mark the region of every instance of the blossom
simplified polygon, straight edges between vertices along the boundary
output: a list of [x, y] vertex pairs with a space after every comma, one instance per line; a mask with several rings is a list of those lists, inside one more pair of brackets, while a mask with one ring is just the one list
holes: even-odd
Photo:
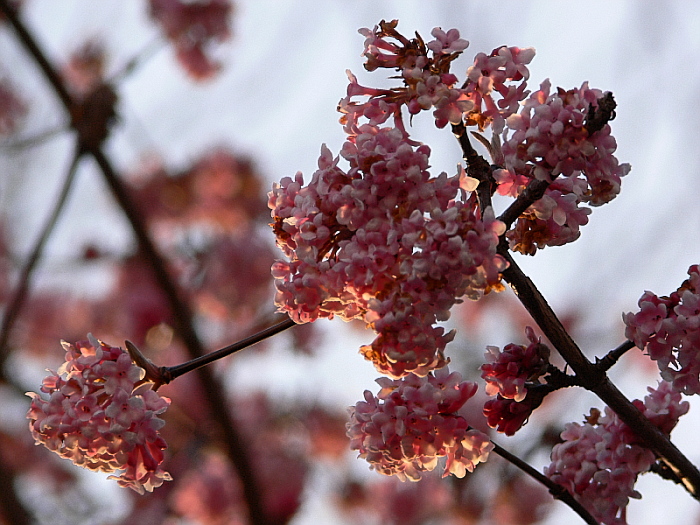
[[488, 425], [507, 435], [512, 435], [524, 425], [533, 411], [540, 406], [548, 391], [531, 387], [540, 384], [538, 379], [548, 371], [550, 350], [535, 334], [533, 329], [528, 326], [525, 331], [530, 343], [527, 347], [510, 343], [501, 350], [494, 346], [488, 346], [486, 354], [487, 363], [481, 366], [481, 375], [486, 382], [486, 393], [497, 397], [486, 402], [483, 409]]
[[505, 397], [499, 393], [496, 398], [488, 400], [484, 405], [483, 412], [487, 419], [488, 425], [509, 436], [514, 435], [527, 421], [534, 410], [540, 406], [546, 394], [546, 391], [529, 389], [531, 390], [526, 390], [526, 396], [520, 401], [510, 398]]
[[432, 51], [435, 55], [449, 53], [461, 52], [468, 47], [469, 42], [461, 38], [458, 30], [453, 28], [445, 32], [440, 28], [436, 27], [431, 31], [431, 35], [436, 39], [427, 43], [426, 47]]
[[663, 379], [672, 383], [675, 391], [690, 395], [700, 393], [700, 315], [700, 266], [694, 265], [688, 269], [689, 278], [673, 293], [667, 297], [659, 297], [648, 291], [643, 294], [638, 303], [640, 310], [636, 313], [627, 313], [622, 316], [626, 326], [626, 337], [635, 343], [638, 348], [646, 351], [651, 359], [656, 361]]
[[612, 200], [620, 191], [621, 178], [630, 171], [629, 164], [620, 164], [613, 154], [617, 146], [608, 124], [592, 133], [585, 126], [591, 108], [598, 108], [598, 101], [605, 95], [600, 90], [589, 88], [588, 84], [566, 91], [560, 88], [554, 93], [550, 93], [551, 83], [546, 79], [525, 102], [522, 110], [507, 117], [502, 146], [505, 168], [497, 177], [498, 183], [506, 185], [498, 191], [503, 194], [517, 195], [524, 189], [527, 179], [543, 180], [551, 182], [544, 195], [519, 218], [515, 227], [507, 233], [511, 249], [533, 255], [538, 247], [567, 244], [579, 238], [579, 227], [587, 223], [590, 210], [579, 205], [599, 206]]
[[486, 382], [486, 393], [490, 395], [499, 394], [505, 398], [520, 402], [527, 396], [526, 382], [535, 380], [546, 372], [548, 367], [550, 350], [535, 334], [531, 327], [526, 327], [526, 334], [531, 343], [526, 347], [521, 345], [511, 344], [506, 345], [502, 351], [494, 346], [488, 346], [486, 354], [487, 363], [481, 366], [482, 376]]
[[363, 125], [361, 134], [344, 144], [341, 154], [350, 164], [347, 172], [338, 165], [339, 160], [323, 145], [316, 172], [307, 186], [301, 174], [283, 178], [268, 196], [278, 246], [289, 259], [275, 262], [272, 271], [277, 286], [276, 305], [300, 324], [322, 318], [363, 319], [378, 335], [372, 344], [364, 346], [360, 351], [383, 373], [397, 378], [412, 372], [423, 375], [446, 364], [444, 348], [454, 335], [435, 324], [449, 318], [450, 308], [464, 296], [475, 300], [492, 289], [499, 289], [501, 272], [507, 264], [496, 252], [498, 237], [506, 229], [489, 208], [482, 216], [474, 198], [457, 200], [461, 191], [459, 174], [449, 178], [444, 172], [435, 178], [428, 172], [430, 148], [407, 142], [401, 130]]
[[82, 467], [109, 473], [121, 471], [117, 476], [109, 476], [122, 486], [131, 488], [141, 494], [152, 490], [171, 478], [161, 465], [167, 445], [158, 432], [165, 422], [159, 417], [167, 408], [171, 401], [150, 389], [149, 383], [143, 383], [145, 371], [133, 363], [129, 354], [120, 348], [110, 346], [89, 335], [89, 341], [79, 341], [73, 344], [62, 342], [67, 359], [57, 372], [44, 378], [41, 391], [49, 396], [48, 400], [33, 391], [27, 394], [32, 400], [27, 416], [30, 421], [29, 428], [37, 444], [42, 444], [59, 455]]
[[[471, 110], [474, 105], [466, 90], [456, 87], [457, 77], [450, 72], [451, 63], [468, 45], [468, 41], [461, 39], [458, 29], [449, 29], [446, 33], [440, 28], [434, 28], [431, 33], [436, 39], [425, 44], [419, 36], [409, 40], [396, 30], [398, 20], [389, 22], [383, 21], [373, 29], [363, 28], [358, 31], [365, 37], [363, 56], [367, 59], [364, 66], [369, 72], [381, 68], [394, 69], [400, 72], [404, 87], [388, 89], [366, 88], [357, 84], [356, 78], [349, 71], [350, 84], [345, 98], [339, 102], [339, 111], [344, 114], [341, 120], [347, 133], [352, 136], [358, 133], [358, 122], [360, 117], [367, 118], [372, 125], [378, 125], [393, 116], [395, 128], [403, 129], [401, 106], [405, 106], [411, 115], [434, 108], [433, 113], [437, 127], [443, 128], [449, 123], [455, 124], [461, 122], [463, 114]], [[363, 102], [354, 100], [358, 96], [370, 97]]]
[[[475, 58], [474, 63], [467, 71], [467, 80], [465, 87], [470, 96], [474, 101], [474, 109], [468, 114], [467, 125], [478, 125], [481, 130], [492, 125], [494, 133], [501, 133], [507, 118], [518, 111], [520, 103], [528, 94], [526, 81], [529, 77], [529, 71], [526, 66], [535, 56], [535, 48], [522, 48], [502, 46], [495, 49], [488, 55], [484, 53], [478, 53]], [[521, 81], [518, 86], [509, 85], [509, 82]], [[494, 97], [498, 95], [499, 99], [495, 101]]]
[[347, 426], [347, 434], [351, 441], [351, 447], [370, 463], [370, 467], [385, 475], [394, 475], [403, 480], [419, 481], [423, 472], [435, 470], [439, 458], [447, 457], [443, 475], [452, 474], [460, 478], [472, 471], [478, 463], [486, 461], [493, 445], [485, 434], [470, 427], [465, 419], [455, 413], [476, 393], [477, 387], [475, 383], [464, 381], [458, 372], [450, 373], [446, 367], [422, 377], [411, 374], [400, 380], [381, 378], [376, 381], [382, 388], [376, 397], [369, 390], [364, 393], [365, 400], [350, 408], [350, 420]]
[[204, 80], [214, 75], [221, 66], [209, 56], [209, 49], [213, 43], [227, 40], [230, 35], [229, 20], [232, 8], [230, 0], [209, 0], [194, 2], [179, 0], [150, 0], [149, 15], [161, 25], [165, 34], [174, 46], [176, 50], [177, 59], [189, 74], [196, 80]]
[[[565, 488], [592, 513], [595, 518], [606, 525], [626, 525], [626, 507], [630, 498], [641, 499], [641, 494], [633, 488], [639, 474], [648, 470], [656, 459], [653, 452], [639, 444], [639, 439], [610, 408], [606, 407], [603, 415], [594, 408], [584, 424], [568, 423], [561, 435], [563, 442], [554, 446], [551, 456], [552, 462], [544, 471], [545, 475]], [[677, 422], [679, 417], [688, 411], [689, 403], [680, 401], [681, 397], [667, 382], [661, 382], [657, 389], [648, 387], [649, 394], [643, 401], [637, 400], [633, 402], [651, 422], [668, 435]]]

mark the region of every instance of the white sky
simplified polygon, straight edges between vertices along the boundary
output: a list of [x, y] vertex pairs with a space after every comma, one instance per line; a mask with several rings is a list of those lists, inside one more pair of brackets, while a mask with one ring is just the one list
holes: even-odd
[[[577, 87], [587, 79], [593, 87], [613, 91], [618, 103], [617, 118], [612, 124], [620, 161], [632, 163], [632, 173], [623, 181], [621, 197], [601, 209], [595, 209], [578, 242], [565, 247], [548, 249], [522, 264], [556, 309], [575, 301], [587, 315], [586, 324], [595, 336], [604, 338], [599, 352], [622, 340], [620, 313], [633, 309], [645, 288], [663, 294], [674, 290], [685, 277], [688, 266], [700, 262], [700, 220], [697, 130], [700, 94], [700, 3], [684, 1], [486, 1], [237, 0], [233, 42], [220, 52], [225, 60], [224, 71], [214, 82], [195, 86], [174, 67], [171, 50], [165, 47], [121, 87], [123, 121], [108, 149], [119, 167], [128, 168], [143, 154], [155, 150], [175, 166], [183, 164], [214, 143], [226, 143], [252, 155], [271, 182], [302, 170], [308, 179], [315, 169], [320, 146], [324, 141], [337, 154], [344, 139], [335, 108], [346, 89], [345, 69], [351, 69], [365, 86], [383, 80], [382, 71], [369, 75], [362, 69], [360, 27], [371, 27], [381, 19], [399, 18], [399, 29], [407, 35], [416, 29], [426, 38], [434, 26], [456, 27], [471, 44], [453, 71], [462, 77], [474, 54], [505, 44], [538, 49], [531, 67], [531, 89], [548, 76], [554, 86]], [[61, 57], [92, 35], [106, 39], [116, 69], [157, 34], [145, 19], [143, 2], [27, 0], [25, 16], [53, 57]], [[0, 161], [0, 171], [19, 163], [28, 167], [34, 177], [20, 180], [9, 173], [0, 180], [0, 208], [14, 214], [27, 231], [36, 231], [45, 216], [45, 202], [55, 190], [49, 181], [60, 181], [69, 150], [61, 139], [28, 154]], [[96, 176], [86, 169], [52, 250], [58, 256], [67, 253], [76, 234], [104, 238], [117, 247], [129, 242], [123, 221], [111, 207]], [[328, 349], [326, 361], [292, 364], [300, 379], [310, 372], [323, 375], [318, 392], [337, 392], [341, 399], [359, 399], [363, 388], [370, 388], [374, 372], [359, 358], [352, 342], [348, 347]], [[629, 523], [686, 522], [698, 506], [680, 489], [657, 483], [645, 491], [648, 475], [639, 485], [645, 499], [630, 506]], [[431, 144], [434, 170], [453, 172], [461, 154], [449, 131], [432, 129], [429, 115], [417, 119], [413, 137]], [[0, 34], [0, 72], [33, 84], [36, 78], [5, 34]], [[27, 132], [42, 130], [57, 122], [53, 106], [35, 85], [28, 94], [35, 109]], [[697, 465], [700, 459], [695, 439], [699, 424], [695, 406], [673, 435]], [[341, 385], [328, 373], [338, 367], [357, 372]], [[629, 379], [624, 385], [632, 398], [644, 396], [644, 386]]]

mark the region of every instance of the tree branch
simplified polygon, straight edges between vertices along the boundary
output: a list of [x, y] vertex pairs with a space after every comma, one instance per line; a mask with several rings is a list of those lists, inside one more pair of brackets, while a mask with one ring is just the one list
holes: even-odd
[[551, 181], [533, 179], [527, 186], [510, 205], [498, 218], [500, 220], [506, 224], [508, 230], [514, 221], [515, 222], [521, 214], [525, 212], [532, 204], [544, 196], [545, 191], [550, 185]]
[[635, 347], [634, 342], [627, 340], [614, 349], [610, 351], [601, 359], [596, 358], [596, 365], [600, 370], [606, 371], [610, 369], [626, 352]]
[[598, 521], [593, 517], [583, 505], [579, 502], [562, 486], [554, 482], [520, 458], [516, 456], [492, 441], [494, 447], [493, 452], [506, 460], [546, 487], [554, 498], [558, 499], [567, 505], [573, 510], [587, 523], [591, 525], [598, 525]]
[[129, 340], [125, 341], [126, 348], [134, 363], [145, 370], [145, 376], [142, 381], [154, 383], [153, 390], [157, 390], [160, 386], [168, 384], [177, 378], [187, 373], [194, 371], [256, 344], [296, 325], [292, 319], [288, 317], [285, 320], [261, 330], [248, 337], [222, 348], [197, 357], [179, 365], [171, 366], [157, 366], [144, 356], [138, 348]]
[[15, 475], [13, 471], [6, 465], [4, 461], [0, 461], [0, 506], [3, 515], [7, 523], [14, 525], [31, 525], [34, 521], [32, 516], [24, 506], [17, 496], [14, 484]]
[[565, 329], [535, 285], [522, 271], [509, 253], [505, 242], [501, 242], [497, 251], [509, 262], [509, 267], [503, 271], [503, 277], [510, 285], [522, 303], [548, 339], [559, 352], [579, 378], [583, 387], [593, 392], [615, 412], [633, 431], [645, 446], [655, 452], [683, 483], [687, 491], [696, 499], [700, 499], [700, 471], [677, 448], [664, 433], [650, 422], [619, 390], [609, 379], [602, 368], [590, 362], [584, 355]]
[[464, 159], [467, 166], [467, 175], [479, 181], [476, 192], [480, 207], [482, 211], [491, 206], [491, 198], [495, 191], [497, 186], [492, 173], [492, 169], [489, 163], [480, 155], [476, 151], [471, 144], [464, 123], [452, 124], [452, 132], [458, 140], [462, 150]]

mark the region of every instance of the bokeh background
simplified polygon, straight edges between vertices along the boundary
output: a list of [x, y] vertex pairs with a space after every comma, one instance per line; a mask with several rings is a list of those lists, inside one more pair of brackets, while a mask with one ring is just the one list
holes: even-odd
[[[299, 170], [310, 178], [323, 142], [336, 154], [345, 140], [335, 108], [347, 85], [346, 69], [353, 70], [363, 85], [387, 85], [381, 71], [370, 74], [362, 69], [360, 27], [373, 27], [380, 19], [399, 19], [399, 30], [410, 36], [414, 30], [428, 38], [432, 27], [457, 28], [471, 44], [452, 69], [461, 79], [475, 54], [504, 44], [536, 48], [529, 84], [533, 90], [546, 78], [568, 90], [584, 83], [614, 93], [619, 108], [611, 127], [618, 142], [617, 158], [633, 166], [617, 200], [594, 211], [578, 242], [517, 259], [555, 308], [570, 324], [574, 337], [590, 356], [601, 355], [624, 340], [621, 312], [632, 311], [644, 289], [664, 295], [678, 288], [691, 264], [700, 263], [700, 231], [698, 122], [700, 115], [700, 3], [680, 1], [639, 2], [633, 1], [445, 1], [236, 0], [232, 21], [232, 38], [213, 52], [223, 66], [215, 78], [196, 84], [177, 65], [172, 48], [162, 44], [159, 31], [148, 18], [145, 2], [26, 0], [21, 15], [55, 62], [60, 63], [89, 38], [105, 45], [107, 77], [139, 53], [149, 50], [145, 61], [119, 82], [119, 120], [105, 149], [120, 171], [137, 175], [155, 162], [172, 171], [182, 170], [211, 148], [224, 147], [250, 158], [268, 185]], [[233, 364], [221, 369], [232, 392], [264, 391], [274, 400], [342, 407], [356, 403], [365, 388], [374, 390], [375, 369], [358, 355], [357, 347], [370, 341], [373, 335], [339, 321], [324, 321], [312, 355], [290, 353], [282, 342], [232, 358]], [[130, 229], [90, 161], [81, 165], [75, 190], [48, 246], [33, 287], [100, 297], [115, 283], [103, 264], [77, 268], [70, 264], [77, 251], [94, 244], [104, 253], [125, 253], [134, 247]], [[70, 134], [61, 134], [31, 147], [17, 147], [15, 138], [0, 142], [0, 210], [17, 266], [30, 248], [56, 195], [72, 151]], [[25, 138], [65, 125], [66, 118], [53, 94], [6, 26], [0, 29], [0, 77], [10, 77], [30, 107], [18, 136]], [[523, 342], [514, 305], [505, 299], [482, 311], [479, 323], [469, 321], [473, 311], [464, 307], [451, 321], [461, 335], [450, 352], [456, 363], [474, 368], [485, 345]], [[681, 489], [652, 476], [643, 476], [637, 486], [644, 498], [629, 505], [628, 523], [698, 522], [697, 504]], [[302, 507], [292, 524], [352, 523], [334, 504], [334, 465], [315, 465]], [[413, 120], [412, 136], [431, 145], [433, 172], [454, 172], [462, 154], [448, 130], [436, 130], [427, 114]], [[562, 393], [568, 408], [537, 412], [513, 447], [525, 447], [545, 423], [581, 420], [589, 407], [602, 405], [580, 391]], [[96, 501], [97, 523], [120, 523], [131, 501], [98, 475], [86, 474], [86, 496]], [[634, 354], [624, 357], [611, 374], [629, 398], [641, 398], [656, 380], [656, 370]], [[56, 341], [56, 352], [37, 358], [12, 360], [7, 366], [26, 389], [36, 388], [47, 367], [56, 368], [62, 356]], [[700, 460], [696, 437], [699, 429], [698, 405], [691, 400], [691, 410], [673, 433], [674, 442], [697, 464]], [[21, 427], [28, 400], [10, 396], [0, 410], [3, 425]], [[347, 468], [362, 480], [374, 476], [362, 460], [349, 460]], [[544, 523], [577, 519], [561, 504]], [[536, 468], [547, 464], [546, 456], [535, 456]], [[32, 494], [31, 483], [25, 479], [25, 492]], [[501, 437], [499, 443], [507, 447], [512, 440]]]

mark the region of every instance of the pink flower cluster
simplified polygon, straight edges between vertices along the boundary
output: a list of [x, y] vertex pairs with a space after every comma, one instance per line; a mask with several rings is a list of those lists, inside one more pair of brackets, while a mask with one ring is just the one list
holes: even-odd
[[[507, 117], [517, 111], [519, 102], [527, 96], [525, 89], [529, 72], [526, 66], [535, 55], [534, 48], [499, 47], [489, 55], [480, 52], [467, 72], [467, 80], [461, 88], [455, 87], [459, 79], [450, 71], [451, 63], [468, 47], [468, 41], [461, 39], [458, 29], [451, 29], [446, 32], [436, 26], [430, 34], [435, 38], [426, 44], [419, 35], [409, 40], [396, 30], [398, 21], [388, 22], [383, 21], [372, 30], [364, 28], [359, 31], [365, 38], [364, 54], [366, 58], [365, 69], [373, 71], [379, 68], [395, 69], [400, 72], [404, 87], [385, 89], [370, 88], [359, 85], [355, 76], [348, 72], [350, 80], [346, 97], [340, 101], [339, 109], [344, 115], [341, 120], [350, 136], [357, 134], [359, 117], [364, 117], [373, 125], [378, 125], [393, 117], [396, 127], [403, 130], [401, 108], [404, 104], [411, 115], [434, 108], [433, 114], [437, 128], [445, 127], [448, 123], [459, 124], [465, 116], [468, 125], [478, 125], [482, 130], [491, 123], [500, 134]], [[352, 101], [357, 96], [369, 97], [365, 102]], [[522, 81], [517, 86], [508, 84], [513, 81]]]
[[79, 341], [74, 344], [62, 343], [66, 353], [66, 361], [56, 373], [44, 379], [41, 391], [49, 395], [48, 401], [32, 391], [28, 393], [32, 400], [27, 417], [30, 421], [30, 430], [37, 444], [42, 444], [59, 455], [84, 468], [105, 472], [123, 471], [117, 476], [109, 476], [122, 486], [131, 488], [141, 494], [152, 490], [171, 478], [161, 465], [167, 445], [157, 431], [165, 424], [159, 417], [169, 406], [170, 400], [151, 390], [150, 384], [143, 382], [145, 371], [133, 363], [130, 355], [121, 348], [112, 347], [89, 336], [90, 341]]
[[502, 351], [494, 346], [487, 346], [486, 358], [488, 362], [481, 367], [482, 375], [486, 382], [486, 393], [498, 396], [494, 399], [487, 401], [484, 406], [484, 413], [490, 426], [507, 435], [512, 435], [523, 426], [533, 410], [541, 404], [545, 393], [527, 388], [527, 383], [539, 384], [539, 378], [547, 372], [550, 350], [535, 334], [531, 327], [526, 327], [526, 334], [531, 343], [527, 346], [507, 344]]
[[482, 377], [486, 382], [486, 393], [490, 395], [499, 394], [504, 397], [519, 402], [525, 399], [527, 393], [526, 382], [537, 381], [539, 377], [546, 373], [549, 363], [550, 350], [535, 334], [533, 328], [528, 326], [525, 332], [531, 343], [527, 346], [507, 344], [502, 351], [496, 346], [488, 346], [485, 356], [488, 362], [481, 366]]
[[165, 34], [175, 48], [178, 60], [188, 73], [196, 80], [204, 80], [214, 75], [219, 69], [220, 65], [209, 56], [209, 48], [216, 42], [222, 42], [228, 39], [230, 35], [229, 22], [232, 6], [230, 0], [205, 0], [201, 1], [169, 0], [150, 0], [150, 16], [161, 25]]
[[648, 291], [643, 294], [638, 303], [640, 310], [636, 313], [625, 313], [623, 319], [626, 325], [626, 337], [635, 343], [637, 347], [647, 352], [652, 360], [656, 361], [663, 379], [672, 383], [675, 390], [690, 395], [700, 393], [700, 266], [694, 265], [688, 269], [689, 277], [678, 290], [667, 297], [659, 297]]
[[619, 193], [621, 178], [629, 172], [629, 164], [619, 164], [615, 156], [616, 143], [606, 123], [599, 129], [588, 130], [587, 121], [599, 106], [603, 93], [584, 84], [580, 88], [567, 91], [560, 88], [553, 94], [547, 79], [533, 95], [526, 89], [529, 71], [527, 66], [535, 55], [534, 49], [502, 46], [487, 54], [477, 54], [462, 86], [456, 88], [458, 79], [450, 70], [451, 64], [468, 45], [454, 28], [446, 32], [437, 27], [431, 32], [435, 39], [425, 44], [419, 35], [409, 40], [396, 30], [397, 21], [382, 22], [372, 30], [366, 28], [359, 31], [365, 36], [365, 68], [370, 71], [385, 67], [399, 71], [403, 86], [390, 89], [363, 87], [351, 73], [347, 94], [340, 102], [341, 121], [351, 138], [358, 134], [362, 117], [375, 127], [393, 118], [394, 126], [406, 135], [401, 108], [406, 107], [410, 116], [432, 108], [437, 127], [462, 123], [483, 130], [490, 126], [493, 132], [492, 149], [493, 162], [503, 167], [494, 173], [500, 194], [517, 197], [532, 180], [553, 181], [543, 197], [521, 215], [507, 235], [512, 250], [532, 255], [539, 248], [566, 244], [580, 237], [580, 226], [587, 224], [591, 209], [583, 205], [598, 206], [610, 201]]
[[381, 378], [376, 381], [382, 388], [376, 397], [369, 390], [364, 393], [365, 400], [350, 408], [350, 420], [347, 427], [347, 434], [351, 440], [351, 449], [359, 451], [359, 457], [366, 459], [374, 470], [386, 475], [394, 475], [403, 480], [419, 481], [422, 472], [435, 470], [440, 457], [447, 457], [443, 476], [450, 474], [460, 477], [473, 470], [478, 463], [486, 461], [493, 446], [486, 434], [469, 427], [467, 421], [455, 413], [477, 391], [477, 384], [470, 382], [463, 382], [460, 373], [451, 373], [446, 367], [421, 378], [413, 374], [399, 380]]
[[600, 90], [588, 88], [587, 83], [566, 92], [560, 88], [550, 95], [550, 84], [547, 79], [527, 100], [521, 112], [509, 116], [506, 121], [507, 127], [503, 134], [502, 152], [506, 168], [494, 174], [501, 194], [517, 196], [531, 179], [553, 181], [542, 198], [525, 212], [517, 222], [515, 228], [507, 233], [511, 249], [533, 255], [537, 248], [565, 244], [575, 240], [580, 236], [579, 227], [587, 223], [590, 209], [580, 207], [581, 203], [597, 206], [607, 203], [619, 193], [621, 178], [631, 170], [628, 164], [619, 164], [614, 154], [616, 144], [608, 124], [591, 134], [585, 124], [591, 108], [597, 108], [603, 94]]
[[[350, 84], [345, 98], [340, 101], [339, 111], [345, 115], [341, 120], [348, 135], [357, 135], [359, 117], [364, 117], [373, 125], [381, 124], [393, 115], [396, 127], [403, 129], [400, 106], [405, 105], [411, 115], [433, 108], [437, 127], [445, 127], [448, 122], [457, 123], [461, 121], [462, 114], [473, 107], [473, 102], [469, 101], [465, 91], [455, 87], [458, 78], [449, 72], [451, 63], [468, 46], [468, 42], [460, 38], [459, 33], [455, 28], [445, 33], [439, 28], [433, 29], [432, 34], [436, 39], [425, 44], [421, 38], [407, 39], [396, 30], [398, 20], [390, 22], [383, 21], [372, 30], [364, 28], [359, 31], [365, 38], [363, 55], [368, 59], [364, 67], [370, 72], [380, 68], [397, 69], [400, 73], [405, 87], [389, 89], [366, 88], [358, 84], [356, 78], [349, 71]], [[369, 100], [362, 103], [353, 102], [352, 97], [367, 96]]]
[[458, 202], [459, 176], [449, 177], [444, 173], [433, 179], [428, 171], [429, 147], [409, 145], [400, 130], [364, 125], [354, 140], [345, 143], [340, 154], [351, 163], [347, 173], [338, 166], [338, 159], [324, 146], [311, 182], [305, 187], [300, 173], [294, 179], [284, 178], [268, 196], [278, 245], [291, 261], [276, 261], [272, 271], [277, 287], [276, 304], [299, 324], [337, 315], [345, 320], [361, 318], [379, 334], [372, 344], [362, 348], [362, 353], [383, 373], [397, 378], [411, 372], [423, 375], [446, 364], [443, 351], [453, 335], [434, 325], [449, 318], [449, 309], [463, 296], [476, 299], [492, 288], [498, 288], [505, 261], [496, 252], [498, 236], [504, 232], [504, 224], [495, 219], [490, 209], [481, 217], [474, 198]]
[[[568, 423], [561, 435], [564, 442], [554, 446], [551, 456], [552, 462], [544, 471], [548, 477], [565, 488], [592, 513], [595, 518], [606, 525], [626, 525], [626, 507], [630, 498], [641, 498], [640, 493], [633, 488], [639, 474], [649, 470], [655, 459], [653, 452], [641, 446], [633, 433], [610, 408], [606, 407], [605, 414], [601, 416], [600, 411], [593, 409], [586, 424]], [[690, 407], [687, 401], [681, 402], [681, 395], [673, 391], [669, 383], [663, 381], [657, 389], [649, 387], [644, 402], [635, 399], [634, 403], [652, 423], [668, 434], [676, 424], [680, 416], [686, 413]]]

